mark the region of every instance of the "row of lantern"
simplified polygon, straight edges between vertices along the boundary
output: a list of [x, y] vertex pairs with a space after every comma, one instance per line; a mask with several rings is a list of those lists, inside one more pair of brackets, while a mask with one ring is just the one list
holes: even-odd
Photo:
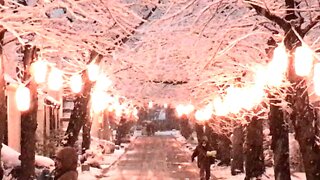
[[[50, 67], [47, 61], [39, 60], [31, 64], [31, 73], [36, 83], [39, 84], [45, 83], [47, 79], [47, 86], [50, 90], [54, 91], [58, 91], [62, 88], [63, 84], [63, 72], [59, 69], [55, 67]], [[30, 106], [30, 91], [23, 83], [17, 87], [16, 92], [15, 98], [18, 110], [21, 111], [27, 111]], [[75, 74], [70, 77], [70, 89], [75, 93], [79, 93], [82, 89], [83, 84], [81, 74]], [[90, 81], [96, 81], [99, 77], [99, 68], [96, 64], [92, 63], [87, 66], [88, 77]]]
[[[279, 44], [279, 46], [274, 50], [274, 54], [271, 62], [265, 67], [261, 66], [257, 67], [254, 82], [253, 84], [245, 87], [229, 87], [226, 91], [226, 95], [223, 97], [216, 97], [214, 101], [210, 103], [204, 108], [196, 111], [195, 115], [198, 120], [208, 120], [214, 114], [224, 116], [230, 113], [236, 113], [243, 109], [250, 110], [261, 102], [265, 96], [264, 90], [266, 86], [271, 87], [279, 87], [283, 81], [286, 72], [288, 68], [288, 56], [285, 48], [283, 44]], [[313, 62], [313, 51], [306, 46], [296, 47], [294, 61], [296, 74], [300, 76], [308, 76], [312, 68]], [[102, 86], [97, 91], [93, 92], [92, 98], [93, 104], [97, 112], [107, 107], [108, 98], [101, 98], [106, 96], [102, 94], [106, 84], [106, 80], [103, 80], [102, 83], [97, 83], [97, 87]], [[56, 68], [52, 68], [48, 78], [48, 85], [51, 90], [59, 90], [62, 85], [62, 72]], [[48, 66], [42, 61], [37, 61], [34, 65], [34, 75], [36, 83], [41, 83], [45, 81]], [[17, 100], [19, 103], [22, 97], [27, 98], [24, 105], [25, 106], [18, 107], [21, 111], [29, 109], [28, 101], [30, 104], [30, 92], [22, 86], [17, 89]], [[316, 94], [320, 96], [320, 63], [314, 64], [314, 85]], [[76, 93], [81, 91], [82, 87], [82, 79], [80, 75], [75, 75], [70, 78], [71, 89]], [[89, 78], [92, 82], [98, 78], [99, 67], [93, 64], [88, 65]], [[178, 105], [176, 108], [178, 115], [188, 114], [194, 110], [194, 106], [190, 104], [188, 105]], [[154, 106], [151, 100], [148, 105], [149, 109]], [[61, 83], [60, 87], [58, 83]]]
[[[266, 95], [264, 89], [267, 87], [280, 87], [285, 77], [288, 67], [288, 55], [285, 47], [282, 42], [274, 51], [272, 61], [265, 66], [258, 66], [256, 69], [255, 78], [253, 83], [244, 87], [234, 87], [232, 86], [226, 89], [226, 95], [223, 97], [217, 97], [203, 108], [195, 111], [195, 116], [196, 120], [203, 121], [209, 120], [212, 116], [214, 114], [218, 116], [225, 116], [231, 113], [235, 114], [240, 112], [242, 109], [249, 110], [253, 108], [262, 102]], [[301, 77], [309, 75], [313, 66], [313, 81], [315, 93], [320, 96], [320, 63], [314, 63], [314, 56], [312, 50], [304, 45], [295, 49], [294, 56], [294, 65], [296, 74]], [[178, 105], [176, 109], [178, 116], [191, 113], [193, 110], [193, 105]]]

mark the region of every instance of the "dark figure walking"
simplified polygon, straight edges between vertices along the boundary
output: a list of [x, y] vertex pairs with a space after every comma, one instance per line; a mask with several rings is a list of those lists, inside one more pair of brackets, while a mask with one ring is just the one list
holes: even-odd
[[208, 142], [208, 138], [205, 136], [204, 136], [194, 151], [191, 158], [193, 163], [195, 157], [197, 157], [197, 164], [199, 169], [200, 167], [200, 180], [209, 180], [210, 178], [210, 167], [213, 162], [214, 164], [215, 151], [211, 151], [213, 150], [209, 144]]

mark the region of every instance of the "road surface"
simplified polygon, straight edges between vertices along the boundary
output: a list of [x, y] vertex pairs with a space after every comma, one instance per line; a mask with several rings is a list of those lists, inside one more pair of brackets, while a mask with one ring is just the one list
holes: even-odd
[[166, 135], [164, 136], [150, 136], [152, 137], [144, 136], [138, 137], [129, 147], [128, 151], [119, 159], [119, 161], [106, 172], [104, 179], [117, 180], [194, 180], [199, 179], [199, 171], [197, 167], [195, 162], [191, 163], [190, 154], [185, 151], [181, 149], [182, 144], [176, 140], [173, 136]]

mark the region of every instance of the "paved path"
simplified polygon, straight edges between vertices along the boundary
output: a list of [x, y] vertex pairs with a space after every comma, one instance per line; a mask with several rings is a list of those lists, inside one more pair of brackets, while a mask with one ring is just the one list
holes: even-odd
[[199, 179], [198, 168], [196, 167], [196, 163], [190, 163], [190, 154], [182, 150], [181, 149], [181, 143], [175, 140], [174, 136], [150, 136], [152, 137], [141, 136], [136, 139], [129, 147], [128, 151], [124, 154], [114, 166], [110, 168], [103, 179], [118, 180], [195, 180]]

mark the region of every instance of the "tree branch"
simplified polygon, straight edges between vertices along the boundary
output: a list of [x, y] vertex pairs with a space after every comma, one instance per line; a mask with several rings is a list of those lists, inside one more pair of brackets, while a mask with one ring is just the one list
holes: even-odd
[[302, 34], [301, 35], [302, 37], [310, 31], [320, 20], [320, 15], [318, 15], [310, 24], [303, 29], [302, 30]]
[[290, 23], [289, 23], [283, 19], [273, 14], [268, 10], [256, 5], [251, 3], [250, 1], [245, 1], [247, 2], [254, 8], [259, 15], [261, 15], [274, 22], [279, 26], [286, 32], [288, 32], [291, 28], [291, 27]]
[[288, 21], [293, 20], [298, 18], [298, 16], [296, 15], [294, 10], [292, 9], [294, 9], [296, 4], [294, 0], [285, 0], [286, 6], [286, 8], [290, 9], [286, 11], [286, 14], [285, 19]]

